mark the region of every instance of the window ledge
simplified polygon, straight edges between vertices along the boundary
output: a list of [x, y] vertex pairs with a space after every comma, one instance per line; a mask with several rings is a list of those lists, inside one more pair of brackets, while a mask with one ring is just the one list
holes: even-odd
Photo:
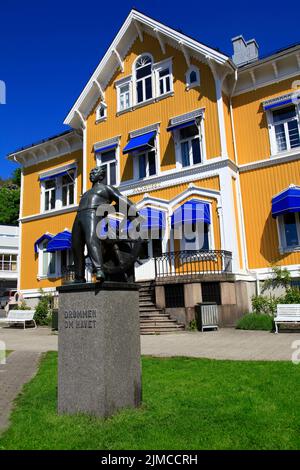
[[116, 113], [116, 116], [119, 116], [126, 113], [126, 112], [130, 112], [141, 107], [149, 105], [162, 100], [169, 97], [174, 96], [174, 91], [169, 91], [171, 92], [166, 93], [163, 95], [153, 98], [149, 100], [144, 101], [140, 103], [135, 104], [135, 105], [125, 109], [126, 110], [121, 110]]
[[38, 275], [37, 278], [39, 280], [56, 279], [57, 279], [61, 277], [60, 275], [56, 274], [53, 275]]
[[96, 119], [95, 123], [98, 124], [107, 120], [107, 116], [104, 116], [104, 117], [97, 119]]
[[288, 247], [281, 247], [279, 248], [280, 254], [286, 254], [291, 253], [300, 252], [300, 245], [294, 245], [296, 246]]
[[299, 154], [300, 150], [300, 146], [298, 146], [293, 149], [282, 152], [277, 153], [275, 154], [271, 154], [270, 157], [272, 159], [274, 159], [282, 157], [287, 157]]

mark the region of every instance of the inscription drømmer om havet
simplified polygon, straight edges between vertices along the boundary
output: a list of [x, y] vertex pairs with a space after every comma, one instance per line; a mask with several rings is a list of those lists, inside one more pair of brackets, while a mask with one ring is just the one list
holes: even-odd
[[96, 327], [96, 323], [97, 311], [95, 310], [64, 310], [64, 325], [66, 329], [90, 329]]

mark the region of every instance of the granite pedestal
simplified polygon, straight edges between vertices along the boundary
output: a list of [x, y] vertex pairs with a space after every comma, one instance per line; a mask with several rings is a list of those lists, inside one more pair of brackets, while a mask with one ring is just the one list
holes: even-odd
[[93, 283], [65, 285], [59, 288], [59, 300], [58, 369], [58, 413], [63, 414], [70, 414], [83, 413], [103, 417], [108, 417], [118, 410], [125, 407], [138, 407], [141, 402], [141, 371], [140, 348], [139, 295], [137, 286], [133, 284], [106, 282], [102, 284]]

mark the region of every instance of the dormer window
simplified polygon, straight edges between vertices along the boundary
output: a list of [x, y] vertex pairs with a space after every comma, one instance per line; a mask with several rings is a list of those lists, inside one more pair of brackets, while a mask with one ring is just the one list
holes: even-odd
[[107, 115], [107, 105], [103, 102], [102, 101], [96, 110], [96, 122], [98, 122], [106, 119]]
[[186, 74], [186, 85], [187, 89], [189, 89], [200, 85], [200, 73], [198, 68], [194, 66], [190, 66]]
[[148, 55], [143, 55], [139, 57], [135, 65], [136, 90], [136, 102], [141, 103], [150, 99], [153, 97], [152, 80], [152, 66], [153, 62], [151, 57]]

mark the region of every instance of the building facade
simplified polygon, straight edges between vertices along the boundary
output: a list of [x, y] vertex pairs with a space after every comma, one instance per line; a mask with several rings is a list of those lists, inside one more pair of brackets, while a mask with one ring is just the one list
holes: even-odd
[[[259, 281], [269, 276], [273, 264], [286, 266], [294, 277], [299, 276], [300, 246], [300, 197], [299, 164], [300, 150], [299, 123], [300, 45], [296, 45], [264, 58], [259, 58], [256, 40], [245, 41], [241, 35], [233, 39], [234, 54], [231, 58], [132, 9], [116, 37], [65, 120], [73, 130], [8, 155], [22, 165], [22, 199], [20, 215], [21, 257], [19, 287], [29, 302], [38, 297], [40, 289], [54, 291], [60, 283], [64, 267], [71, 263], [70, 232], [80, 197], [89, 187], [89, 172], [96, 165], [106, 165], [108, 183], [116, 186], [135, 203], [139, 211], [149, 218], [149, 226], [155, 226], [159, 234], [158, 239], [149, 241], [140, 263], [136, 265], [136, 280], [154, 283], [157, 304], [186, 324], [193, 318], [195, 303], [202, 301], [218, 301], [222, 324], [232, 324], [237, 317], [249, 310], [251, 297], [259, 288]], [[192, 239], [176, 235], [183, 220], [197, 229]]]
[[0, 295], [5, 291], [17, 288], [18, 271], [19, 239], [19, 228], [14, 226], [0, 225]]

